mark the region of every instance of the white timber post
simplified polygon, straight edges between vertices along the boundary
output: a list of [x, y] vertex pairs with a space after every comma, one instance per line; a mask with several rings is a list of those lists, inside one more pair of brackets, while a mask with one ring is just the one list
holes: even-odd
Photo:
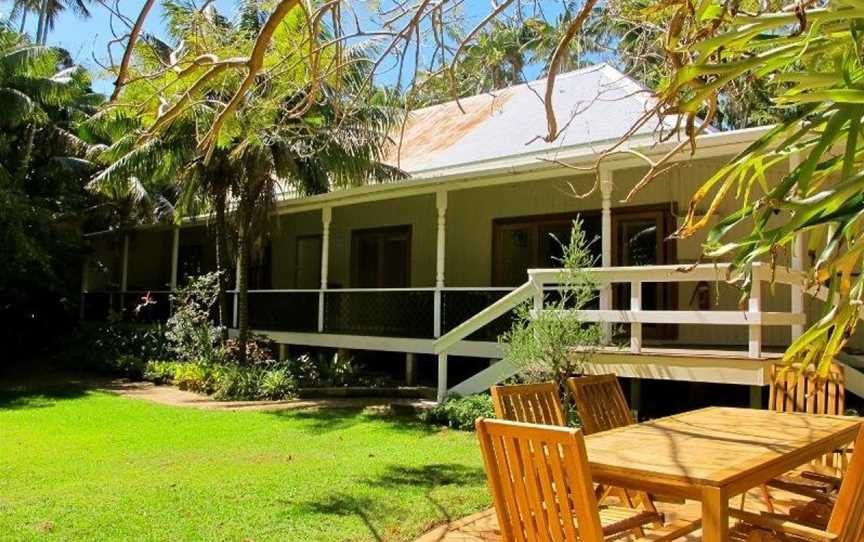
[[325, 308], [325, 291], [328, 285], [329, 267], [329, 263], [330, 227], [332, 219], [332, 207], [322, 207], [322, 239], [321, 262], [321, 278], [319, 295], [318, 314], [318, 324], [317, 328], [319, 332], [324, 332]]
[[[793, 241], [790, 266], [793, 271], [803, 272], [804, 267], [805, 255], [806, 251], [803, 234], [798, 232]], [[794, 314], [800, 314], [804, 313], [804, 291], [802, 285], [792, 285], [790, 289], [790, 311]], [[790, 174], [797, 168], [800, 163], [800, 157], [798, 153], [792, 153], [789, 157], [789, 170]], [[804, 326], [800, 324], [795, 324], [791, 326], [791, 339], [794, 341], [803, 334]]]
[[[601, 207], [601, 261], [602, 267], [607, 268], [612, 266], [612, 231], [611, 200], [613, 188], [612, 175], [612, 170], [601, 166], [599, 173], [600, 188], [602, 200]], [[601, 284], [599, 304], [601, 310], [612, 310], [612, 291], [610, 283]], [[607, 345], [611, 340], [611, 327], [609, 323], [601, 323], [601, 342]]]
[[239, 279], [239, 266], [238, 267], [235, 262], [235, 278], [233, 300], [232, 321], [234, 329], [239, 326], [239, 293], [238, 289]]
[[178, 284], [179, 247], [179, 239], [180, 229], [175, 226], [173, 230], [171, 261], [171, 265], [170, 288], [171, 292], [175, 292], [177, 288]]
[[436, 237], [437, 244], [436, 249], [436, 276], [434, 296], [434, 316], [433, 333], [435, 338], [440, 337], [442, 332], [442, 305], [443, 289], [445, 285], [446, 243], [446, 228], [447, 192], [442, 190], [436, 193], [437, 234]]
[[445, 399], [447, 392], [448, 355], [446, 352], [438, 353], [438, 364], [437, 387], [437, 400], [440, 404]]
[[[757, 267], [753, 272], [753, 278], [748, 303], [748, 311], [751, 317], [761, 312], [761, 295], [762, 269]], [[748, 354], [750, 358], [760, 358], [762, 353], [762, 330], [761, 323], [754, 323], [749, 326]]]
[[533, 285], [534, 289], [533, 298], [533, 311], [537, 314], [544, 309], [544, 284], [534, 277], [532, 277], [531, 281]]
[[[642, 340], [642, 324], [637, 322], [632, 322], [630, 334], [630, 348], [631, 352], [637, 354], [641, 352]], [[642, 285], [641, 281], [631, 281], [630, 311], [641, 311], [642, 289]]]
[[128, 289], [128, 270], [129, 248], [130, 239], [128, 233], [125, 233], [123, 237], [122, 257], [121, 264], [121, 272], [119, 300], [120, 311], [123, 312], [126, 306], [125, 302], [127, 287]]
[[405, 386], [413, 386], [416, 384], [417, 362], [417, 353], [406, 353], [405, 378]]

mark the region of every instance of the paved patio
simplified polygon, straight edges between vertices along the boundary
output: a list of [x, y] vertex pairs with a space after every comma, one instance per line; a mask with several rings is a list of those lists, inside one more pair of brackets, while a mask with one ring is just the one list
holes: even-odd
[[[494, 509], [489, 509], [438, 527], [418, 538], [415, 542], [496, 542], [501, 540], [498, 524]], [[695, 501], [688, 501], [684, 504], [670, 504], [661, 502], [657, 503], [658, 509], [666, 515], [667, 525], [660, 529], [645, 529], [646, 538], [668, 534], [669, 532], [699, 518], [701, 514], [701, 504]], [[787, 512], [789, 507], [801, 502], [792, 499], [790, 494], [772, 490], [778, 513]], [[745, 509], [757, 513], [765, 510], [761, 500], [759, 488], [749, 491], [745, 500]], [[679, 539], [688, 542], [697, 542], [701, 540], [701, 530]], [[730, 506], [740, 507], [741, 497], [730, 500]], [[614, 540], [624, 542], [632, 539], [632, 535], [623, 535]]]

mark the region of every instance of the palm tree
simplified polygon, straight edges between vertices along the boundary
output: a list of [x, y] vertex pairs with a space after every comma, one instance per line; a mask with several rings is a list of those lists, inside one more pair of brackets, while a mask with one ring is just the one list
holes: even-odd
[[38, 14], [39, 20], [37, 27], [36, 43], [42, 45], [46, 43], [49, 29], [53, 29], [58, 18], [65, 10], [70, 10], [81, 18], [89, 18], [91, 14], [88, 5], [91, 0], [14, 0], [10, 14], [9, 20], [19, 20], [20, 28], [19, 32], [23, 34], [28, 14], [32, 12]]
[[0, 101], [4, 106], [0, 110], [0, 146], [5, 156], [0, 165], [0, 179], [24, 183], [32, 170], [34, 145], [50, 138], [65, 139], [71, 150], [82, 145], [66, 128], [62, 121], [80, 113], [82, 107], [95, 104], [99, 99], [89, 91], [89, 76], [79, 67], [67, 64], [61, 51], [32, 44], [28, 40], [5, 25], [0, 25]]
[[58, 318], [69, 316], [64, 309], [81, 279], [75, 272], [81, 254], [80, 231], [83, 213], [88, 201], [83, 185], [93, 170], [89, 146], [74, 134], [77, 123], [92, 111], [99, 98], [90, 92], [87, 73], [69, 64], [62, 51], [35, 45], [6, 24], [0, 24], [0, 142], [0, 243], [4, 248], [3, 264], [0, 268], [0, 320], [9, 323], [0, 334], [0, 340], [15, 353], [17, 344], [33, 353], [33, 339], [42, 340], [56, 329]]
[[[399, 172], [379, 162], [388, 141], [388, 134], [397, 119], [390, 95], [379, 93], [367, 101], [342, 98], [362, 87], [367, 77], [361, 47], [347, 53], [356, 57], [325, 83], [307, 81], [303, 71], [265, 73], [220, 136], [212, 153], [202, 154], [195, 147], [198, 135], [206, 132], [219, 108], [233, 93], [234, 79], [219, 79], [202, 89], [196, 88], [195, 102], [169, 121], [157, 124], [163, 104], [177, 103], [192, 85], [169, 70], [159, 78], [134, 81], [123, 88], [117, 109], [138, 113], [140, 125], [112, 145], [111, 164], [90, 183], [95, 188], [125, 182], [130, 177], [148, 180], [147, 171], [154, 171], [154, 182], [173, 177], [179, 184], [178, 210], [184, 211], [190, 203], [216, 215], [217, 251], [221, 272], [227, 269], [228, 228], [236, 230], [236, 244], [239, 344], [248, 342], [248, 265], [255, 246], [265, 233], [274, 202], [282, 191], [303, 195], [323, 192], [344, 186], [397, 177]], [[244, 4], [243, 15], [236, 24], [218, 15], [212, 5], [203, 12], [175, 3], [166, 2], [167, 25], [179, 47], [166, 46], [167, 54], [194, 58], [206, 53], [223, 58], [239, 55], [250, 48], [261, 20], [258, 1], [250, 0]], [[290, 65], [302, 56], [296, 52], [305, 32], [301, 17], [282, 22], [290, 27], [277, 35], [272, 46], [273, 66]], [[153, 57], [160, 47], [136, 48], [135, 70], [161, 69], [163, 60]], [[170, 89], [173, 94], [153, 97], [153, 87]], [[296, 115], [297, 104], [307, 102], [302, 115]], [[241, 361], [245, 361], [246, 349], [241, 347]], [[164, 151], [168, 159], [158, 157]]]

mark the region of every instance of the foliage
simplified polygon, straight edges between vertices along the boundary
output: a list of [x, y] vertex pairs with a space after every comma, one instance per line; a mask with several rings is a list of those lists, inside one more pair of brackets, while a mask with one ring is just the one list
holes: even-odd
[[290, 398], [294, 396], [297, 384], [293, 377], [287, 369], [283, 367], [274, 367], [265, 371], [261, 379], [259, 386], [259, 396], [264, 399], [275, 400], [280, 400]]
[[294, 359], [289, 361], [289, 368], [292, 374], [300, 386], [305, 387], [317, 387], [321, 385], [321, 371], [319, 365], [320, 356], [311, 356], [307, 354], [303, 354]]
[[[658, 93], [658, 110], [683, 114], [691, 135], [700, 134], [698, 117], [710, 121], [730, 84], [741, 77], [768, 81], [773, 102], [794, 112], [717, 171], [693, 196], [685, 222], [675, 236], [686, 239], [706, 227], [724, 200], [735, 197], [738, 209], [714, 223], [707, 235], [704, 252], [708, 258], [732, 258], [731, 279], [741, 281], [745, 296], [751, 285], [753, 264], [767, 259], [772, 262], [791, 251], [797, 235], [808, 234], [810, 249], [815, 252], [815, 264], [808, 272], [809, 285], [827, 288], [829, 301], [824, 315], [788, 348], [784, 360], [816, 365], [825, 376], [833, 359], [857, 327], [860, 306], [864, 295], [864, 275], [859, 273], [864, 248], [864, 176], [860, 173], [864, 148], [861, 136], [864, 94], [860, 87], [864, 70], [861, 58], [863, 18], [859, 4], [845, 0], [833, 0], [789, 10], [774, 2], [762, 4], [713, 0], [699, 2], [695, 8], [684, 0], [668, 2], [644, 14], [657, 20], [674, 18], [677, 24], [668, 26], [665, 39], [669, 53], [665, 61], [666, 78]], [[784, 167], [791, 158], [793, 167], [778, 183], [770, 184], [764, 172], [770, 167]], [[656, 162], [643, 180], [647, 185], [665, 165], [666, 160]], [[706, 205], [709, 211], [696, 213]]]
[[[608, 4], [602, 11], [602, 25], [607, 36], [606, 40], [614, 49], [610, 61], [652, 90], [658, 89], [663, 85], [667, 71], [664, 65], [667, 59], [666, 31], [670, 23], [669, 13], [656, 8], [650, 0], [617, 0]], [[766, 78], [743, 75], [729, 80], [720, 93], [716, 104], [717, 112], [712, 124], [719, 129], [738, 129], [771, 124], [788, 118], [794, 112], [777, 106], [771, 99], [771, 85]]]
[[477, 394], [465, 397], [453, 395], [448, 396], [444, 401], [425, 411], [420, 414], [421, 420], [427, 423], [446, 426], [456, 429], [474, 431], [474, 421], [479, 417], [494, 418], [494, 410], [491, 396], [487, 394]]
[[142, 377], [145, 362], [154, 359], [164, 359], [169, 354], [166, 344], [164, 327], [160, 325], [149, 325], [117, 323], [113, 324], [82, 324], [59, 350], [58, 363], [72, 367], [88, 369], [135, 379]]
[[[119, 122], [129, 129], [113, 131], [116, 135], [102, 157], [109, 165], [91, 180], [90, 187], [103, 195], [126, 194], [133, 178], [156, 188], [180, 178], [180, 193], [172, 210], [187, 214], [211, 210], [216, 216], [218, 270], [227, 269], [228, 219], [236, 232], [238, 311], [238, 336], [241, 343], [248, 341], [248, 266], [264, 238], [274, 201], [284, 193], [317, 194], [337, 188], [398, 178], [402, 173], [384, 164], [381, 158], [390, 144], [387, 134], [398, 118], [390, 93], [382, 92], [355, 99], [368, 85], [368, 63], [362, 46], [346, 51], [337, 43], [319, 45], [310, 54], [307, 40], [327, 41], [327, 32], [299, 6], [264, 6], [248, 2], [235, 22], [219, 14], [212, 4], [204, 10], [185, 2], [167, 2], [165, 6], [170, 43], [149, 38], [135, 45], [129, 71], [116, 106], [93, 121], [94, 131], [108, 132]], [[349, 62], [332, 71], [330, 76], [318, 78], [320, 68], [330, 66], [335, 56], [344, 52]], [[219, 317], [226, 322], [224, 295], [220, 296]], [[239, 358], [245, 363], [246, 349], [239, 349]], [[237, 71], [249, 68], [250, 72], [244, 79]], [[272, 16], [275, 25], [260, 24]], [[267, 42], [261, 49], [254, 47], [261, 39]], [[169, 64], [185, 68], [164, 69]], [[227, 201], [234, 203], [229, 214]]]
[[27, 360], [55, 348], [58, 331], [73, 327], [76, 316], [82, 254], [81, 229], [90, 201], [82, 185], [94, 167], [88, 159], [89, 147], [74, 134], [77, 124], [100, 100], [89, 91], [90, 80], [86, 71], [72, 64], [66, 51], [34, 45], [0, 21], [0, 133], [0, 244], [3, 248], [3, 263], [0, 267], [0, 320], [5, 323], [0, 338], [10, 358]]
[[273, 341], [265, 336], [251, 336], [246, 345], [246, 355], [244, 359], [240, 354], [241, 347], [238, 339], [229, 339], [221, 350], [220, 357], [224, 362], [233, 363], [243, 363], [253, 365], [264, 365], [273, 363], [275, 358], [273, 354]]
[[[420, 73], [418, 84], [410, 90], [412, 104], [429, 105], [459, 97], [465, 97], [489, 92], [525, 82], [527, 68], [535, 68], [544, 74], [549, 73], [551, 57], [578, 10], [575, 2], [568, 1], [554, 20], [548, 20], [538, 16], [506, 21], [494, 20], [478, 34], [475, 39], [466, 44], [452, 69], [444, 74]], [[605, 49], [605, 32], [600, 24], [602, 9], [595, 8], [579, 35], [571, 42], [557, 72], [562, 73], [585, 67]]]
[[3, 464], [3, 512], [0, 516], [0, 532], [9, 540], [231, 540], [328, 542], [374, 540], [370, 526], [390, 540], [413, 540], [442, 519], [442, 505], [451, 517], [463, 517], [491, 506], [475, 435], [459, 431], [439, 431], [409, 419], [341, 409], [282, 412], [215, 411], [169, 406], [68, 387], [37, 390], [0, 390], [0, 454]]
[[505, 353], [505, 360], [518, 368], [522, 378], [530, 382], [555, 381], [564, 389], [566, 378], [582, 373], [583, 362], [600, 342], [600, 326], [595, 323], [588, 323], [575, 316], [572, 311], [583, 309], [596, 300], [598, 287], [589, 270], [594, 263], [580, 220], [576, 220], [572, 226], [570, 242], [563, 247], [561, 284], [556, 292], [544, 296], [543, 311], [533, 314], [531, 305], [525, 304], [517, 308], [511, 329], [499, 338]]
[[158, 384], [172, 384], [183, 390], [212, 395], [216, 400], [280, 400], [294, 397], [297, 387], [297, 382], [286, 365], [274, 362], [267, 365], [245, 365], [212, 363], [204, 361], [149, 361], [143, 369], [143, 378]]
[[296, 380], [301, 387], [311, 388], [316, 387], [337, 387], [366, 384], [365, 380], [361, 374], [361, 367], [349, 356], [341, 355], [338, 351], [330, 355], [319, 352], [313, 355], [304, 354], [288, 362], [288, 368], [290, 373]]
[[192, 278], [172, 296], [173, 313], [167, 322], [165, 336], [178, 359], [185, 361], [201, 361], [214, 362], [219, 354], [220, 328], [211, 322], [211, 312], [216, 301], [219, 287], [219, 275], [217, 271]]

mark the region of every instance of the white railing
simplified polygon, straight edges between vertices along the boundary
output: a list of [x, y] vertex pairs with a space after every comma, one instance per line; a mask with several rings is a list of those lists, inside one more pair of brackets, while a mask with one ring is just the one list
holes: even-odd
[[[779, 312], [766, 312], [762, 310], [762, 282], [774, 282], [802, 287], [803, 274], [783, 268], [772, 269], [766, 264], [755, 264], [752, 286], [746, 310], [647, 310], [642, 307], [643, 283], [725, 282], [729, 264], [704, 264], [688, 267], [676, 265], [593, 268], [589, 270], [600, 291], [601, 307], [611, 307], [611, 286], [615, 284], [630, 284], [630, 309], [614, 310], [607, 309], [565, 311], [587, 322], [599, 322], [605, 324], [630, 324], [629, 351], [637, 354], [642, 351], [642, 324], [655, 324], [748, 326], [748, 357], [757, 359], [762, 357], [762, 329], [767, 326], [800, 326], [806, 323], [805, 313]], [[448, 351], [457, 343], [519, 305], [533, 298], [533, 314], [544, 309], [544, 292], [567, 283], [566, 271], [559, 269], [536, 269], [528, 271], [528, 280], [513, 292], [437, 339], [432, 350], [438, 355], [439, 371], [439, 400], [448, 392], [440, 386], [446, 380]], [[801, 288], [790, 288], [791, 295], [801, 295]], [[494, 378], [494, 369], [479, 380]]]

